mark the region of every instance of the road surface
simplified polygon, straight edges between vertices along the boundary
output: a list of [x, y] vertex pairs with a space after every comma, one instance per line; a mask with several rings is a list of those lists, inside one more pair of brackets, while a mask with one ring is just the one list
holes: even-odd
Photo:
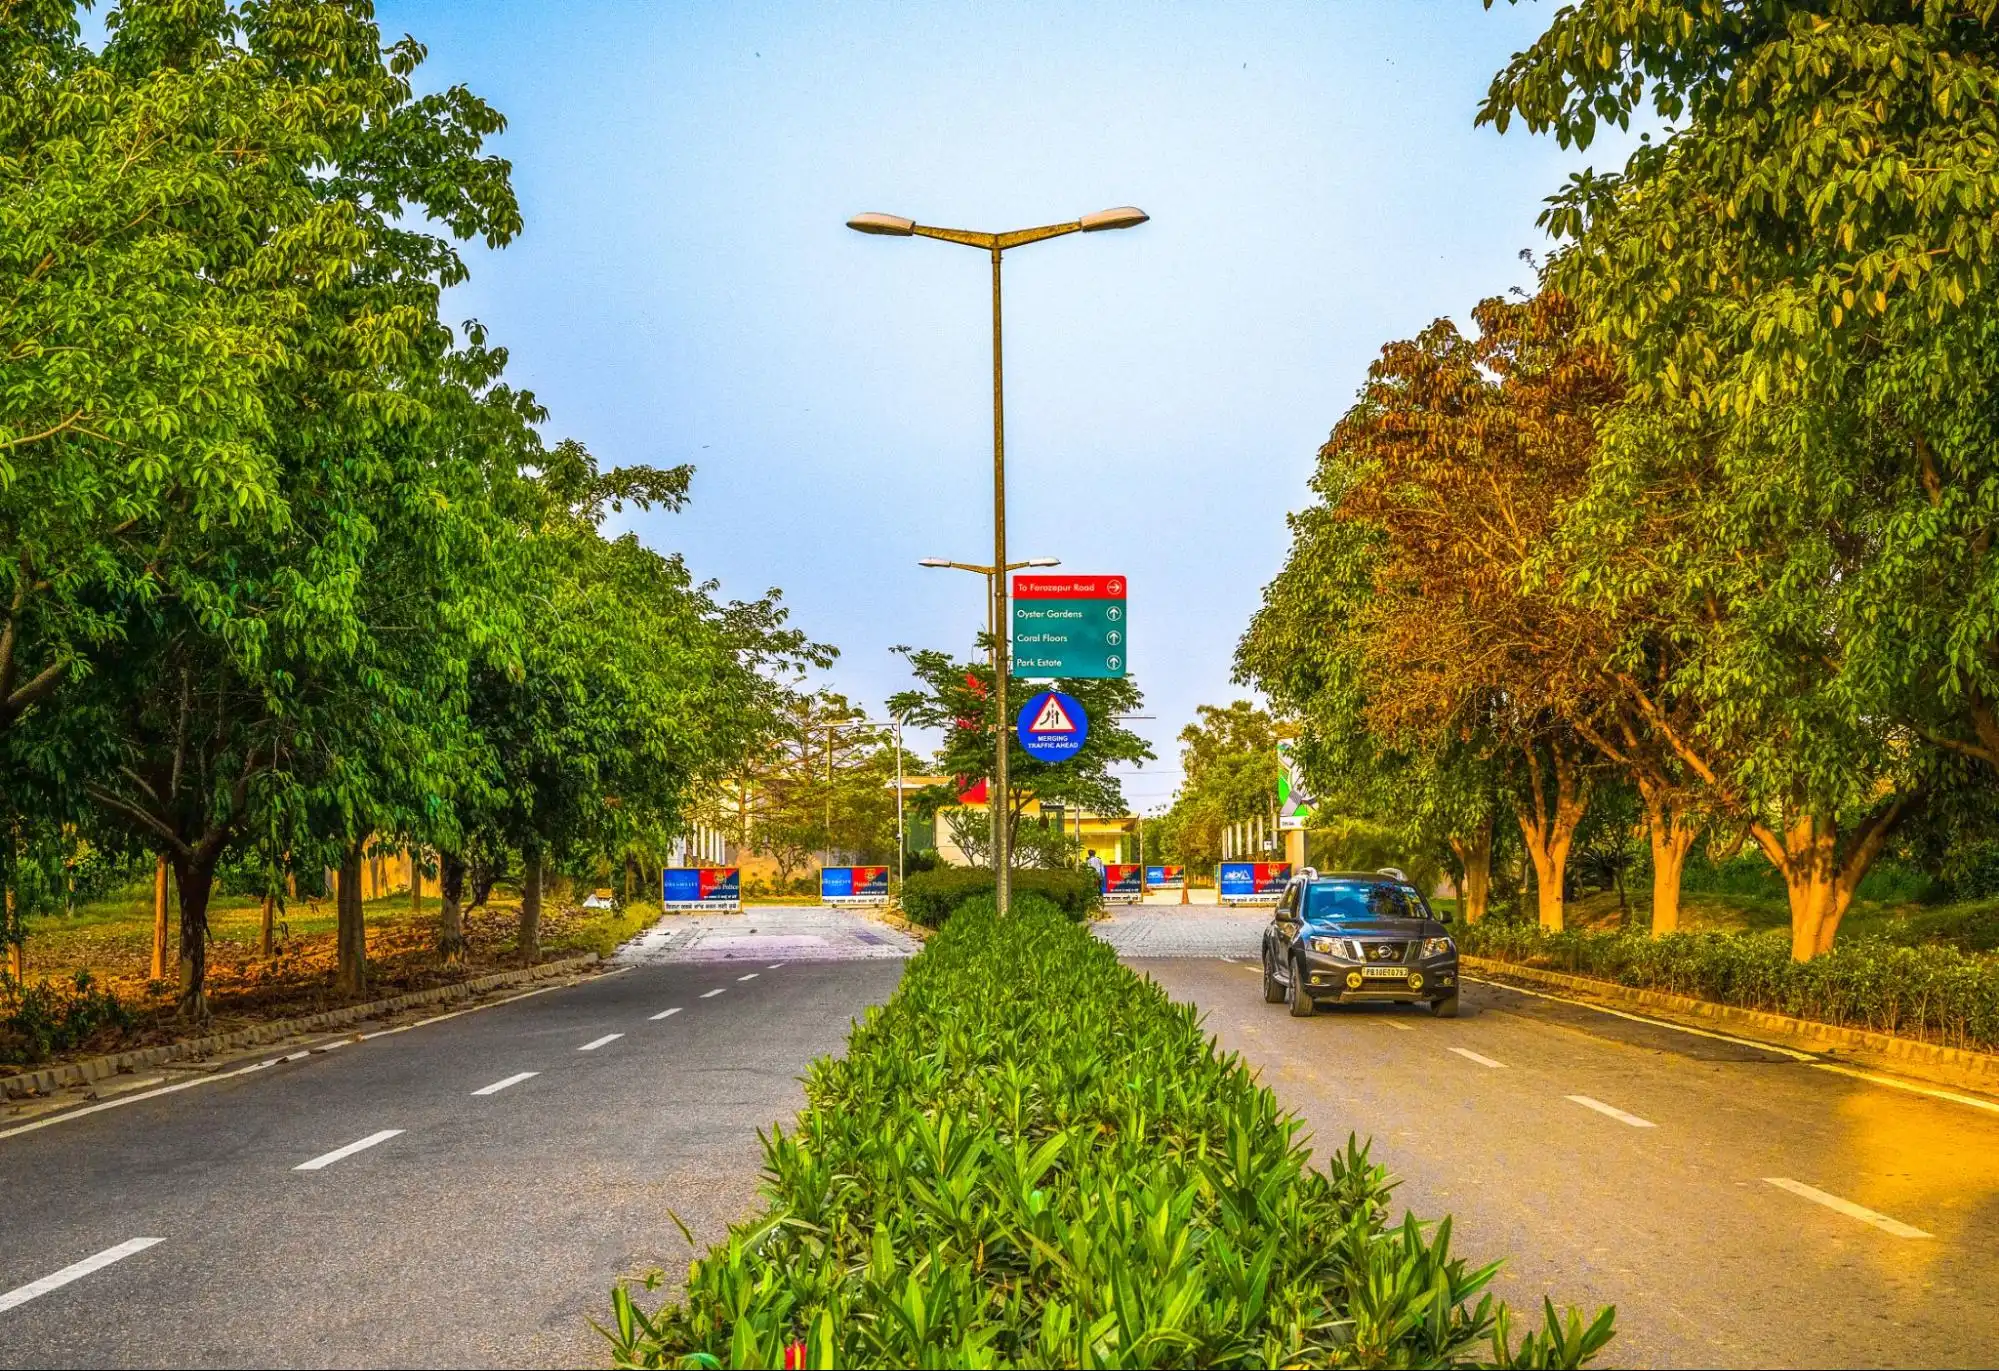
[[1607, 1361], [1615, 1365], [1790, 1366], [1995, 1365], [1999, 1349], [1999, 1107], [1944, 1099], [1934, 1087], [1895, 1088], [1831, 1071], [1799, 1055], [1617, 1015], [1490, 984], [1466, 983], [1462, 1018], [1438, 1021], [1418, 1007], [1338, 1008], [1301, 1021], [1261, 1001], [1257, 952], [1262, 913], [1121, 910], [1099, 933], [1176, 998], [1197, 1003], [1224, 1048], [1237, 1051], [1310, 1127], [1321, 1150], [1343, 1145], [1350, 1132], [1374, 1140], [1374, 1157], [1403, 1180], [1396, 1199], [1423, 1218], [1454, 1214], [1454, 1249], [1478, 1259], [1509, 1258], [1497, 1289], [1516, 1307], [1536, 1308], [1543, 1291], [1566, 1303], [1618, 1306], [1620, 1334]]
[[0, 1365], [604, 1365], [605, 1349], [585, 1321], [606, 1318], [612, 1283], [661, 1267], [677, 1282], [692, 1251], [669, 1216], [676, 1213], [705, 1245], [754, 1208], [761, 1156], [756, 1130], [792, 1117], [804, 1101], [798, 1077], [815, 1056], [841, 1048], [853, 1017], [891, 993], [911, 944], [890, 930], [838, 911], [753, 909], [744, 915], [669, 919], [626, 954], [622, 971], [312, 1057], [0, 1137], [0, 1171], [8, 1182], [0, 1228]]

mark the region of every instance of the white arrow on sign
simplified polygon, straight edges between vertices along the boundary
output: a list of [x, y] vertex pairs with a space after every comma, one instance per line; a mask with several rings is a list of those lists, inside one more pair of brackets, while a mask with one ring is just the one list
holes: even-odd
[[1075, 723], [1062, 708], [1059, 699], [1051, 695], [1045, 702], [1029, 730], [1036, 733], [1073, 733], [1077, 731]]

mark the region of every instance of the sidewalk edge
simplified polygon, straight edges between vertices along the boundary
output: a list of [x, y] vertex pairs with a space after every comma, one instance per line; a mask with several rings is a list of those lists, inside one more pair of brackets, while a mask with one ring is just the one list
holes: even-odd
[[70, 1062], [0, 1078], [0, 1100], [20, 1099], [168, 1063], [336, 1028], [412, 1008], [463, 1000], [488, 991], [573, 973], [597, 965], [601, 959], [597, 953], [587, 954], [518, 970], [498, 972], [447, 985], [251, 1027]]

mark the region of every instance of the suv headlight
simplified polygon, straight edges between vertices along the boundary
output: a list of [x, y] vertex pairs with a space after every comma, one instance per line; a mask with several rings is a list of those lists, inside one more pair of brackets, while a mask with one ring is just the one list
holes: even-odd
[[1313, 936], [1308, 939], [1308, 945], [1312, 951], [1326, 955], [1341, 956], [1348, 956], [1343, 940], [1327, 937]]
[[1438, 956], [1449, 956], [1455, 953], [1454, 941], [1448, 937], [1427, 938], [1422, 945], [1421, 956], [1425, 959]]

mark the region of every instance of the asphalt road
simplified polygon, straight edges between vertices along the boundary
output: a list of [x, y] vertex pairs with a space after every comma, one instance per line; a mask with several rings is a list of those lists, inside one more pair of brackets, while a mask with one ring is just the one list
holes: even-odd
[[[754, 1208], [761, 1155], [756, 1130], [793, 1116], [804, 1100], [798, 1078], [812, 1057], [841, 1048], [853, 1017], [892, 992], [902, 964], [883, 946], [849, 954], [824, 928], [781, 946], [767, 932], [726, 951], [712, 939], [689, 960], [643, 960], [616, 973], [327, 1053], [0, 1139], [0, 1364], [11, 1366], [202, 1365], [604, 1365], [605, 1348], [585, 1320], [607, 1318], [612, 1283], [661, 1267], [676, 1281], [693, 1253], [668, 1214], [677, 1214], [704, 1245]], [[108, 1264], [29, 1299], [38, 1282], [103, 1253]], [[393, 1134], [308, 1170], [302, 1166], [393, 1130]]]
[[1621, 1332], [1607, 1360], [1613, 1366], [1993, 1366], [1999, 1353], [1999, 1112], [1839, 1074], [1788, 1054], [1484, 984], [1466, 984], [1461, 1019], [1437, 1020], [1418, 1007], [1342, 1008], [1300, 1021], [1261, 1001], [1253, 915], [1124, 912], [1102, 930], [1136, 969], [1205, 1011], [1207, 1026], [1307, 1121], [1322, 1151], [1358, 1133], [1402, 1182], [1397, 1201], [1425, 1218], [1454, 1215], [1454, 1250], [1481, 1261], [1508, 1258], [1497, 1290], [1525, 1314], [1551, 1293], [1559, 1304], [1617, 1305]]

